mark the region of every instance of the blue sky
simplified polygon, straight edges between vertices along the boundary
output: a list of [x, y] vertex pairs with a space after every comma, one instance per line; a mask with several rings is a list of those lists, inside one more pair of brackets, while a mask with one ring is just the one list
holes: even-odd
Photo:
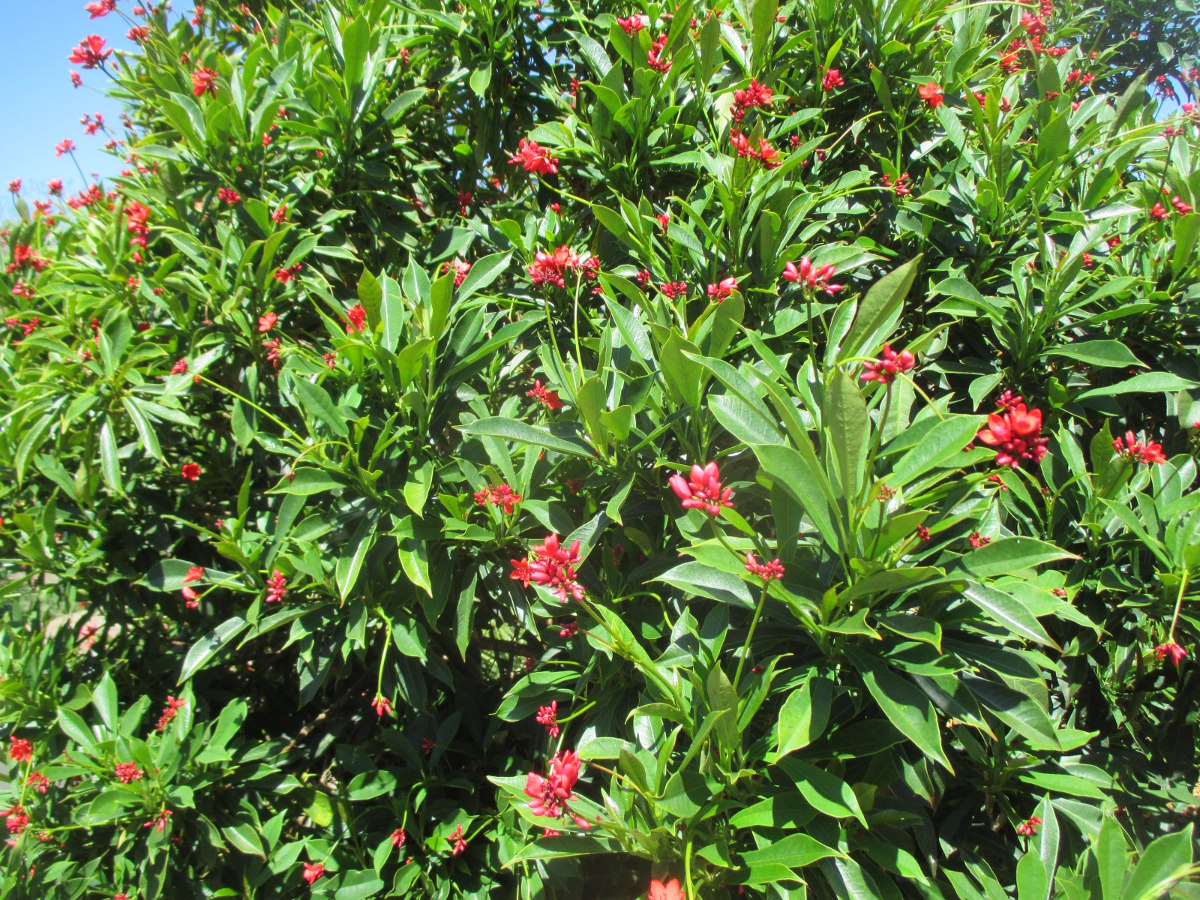
[[[55, 145], [65, 138], [71, 138], [77, 146], [76, 155], [84, 174], [115, 175], [121, 166], [120, 160], [103, 150], [108, 138], [100, 132], [88, 137], [79, 121], [84, 114], [100, 113], [120, 137], [120, 105], [102, 94], [108, 80], [99, 70], [82, 71], [83, 87], [72, 88], [69, 72], [79, 68], [67, 62], [71, 51], [86, 35], [97, 34], [107, 38], [109, 47], [128, 49], [134, 45], [124, 37], [130, 23], [116, 12], [92, 21], [83, 7], [88, 0], [3, 0], [4, 18], [0, 34], [0, 83], [6, 87], [6, 136], [0, 139], [0, 192], [15, 177], [23, 180], [22, 196], [28, 201], [44, 197], [48, 180], [61, 177], [67, 191], [76, 192], [83, 186], [76, 168], [68, 156], [55, 158]], [[121, 0], [119, 8], [130, 9], [131, 0]]]

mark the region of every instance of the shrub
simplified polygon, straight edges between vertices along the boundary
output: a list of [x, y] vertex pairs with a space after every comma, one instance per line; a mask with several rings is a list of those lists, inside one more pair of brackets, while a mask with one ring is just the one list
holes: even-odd
[[[8, 739], [6, 896], [544, 896], [1159, 897], [1194, 875], [1200, 493], [1194, 489], [1200, 443], [1197, 110], [1160, 105], [1141, 76], [1124, 86], [1127, 47], [1089, 43], [1096, 12], [1073, 5], [830, 2], [611, 7], [325, 1], [138, 13], [140, 53], [111, 55], [86, 39], [75, 54], [107, 73], [127, 108], [122, 176], [31, 212], [16, 192], [0, 354], [0, 549], [5, 565], [0, 695]], [[1183, 59], [1179, 84], [1196, 94], [1194, 60]]]

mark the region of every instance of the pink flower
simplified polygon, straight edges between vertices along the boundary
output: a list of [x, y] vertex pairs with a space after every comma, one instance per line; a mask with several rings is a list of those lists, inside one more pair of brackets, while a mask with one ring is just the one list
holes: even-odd
[[231, 205], [240, 202], [242, 198], [238, 192], [234, 189], [222, 187], [217, 192], [219, 199], [223, 202]]
[[580, 541], [574, 541], [568, 549], [560, 546], [558, 535], [552, 534], [545, 538], [542, 544], [531, 549], [534, 557], [523, 560], [512, 560], [513, 571], [509, 576], [514, 580], [520, 580], [526, 588], [531, 583], [547, 588], [560, 602], [566, 602], [568, 594], [578, 601], [584, 597], [584, 589], [576, 580], [575, 566], [581, 562]]
[[42, 774], [36, 771], [30, 773], [26, 780], [26, 785], [41, 794], [46, 794], [50, 783], [48, 778]]
[[1170, 641], [1154, 648], [1154, 651], [1159, 661], [1169, 656], [1173, 664], [1177, 665], [1187, 656], [1187, 652], [1185, 648], [1174, 642]]
[[1124, 458], [1141, 462], [1147, 465], [1165, 463], [1166, 459], [1160, 443], [1148, 441], [1144, 444], [1136, 439], [1133, 431], [1127, 431], [1124, 436], [1113, 441], [1113, 445], [1118, 454]]
[[889, 344], [885, 344], [879, 360], [865, 364], [863, 373], [859, 379], [870, 382], [875, 381], [885, 385], [892, 384], [898, 374], [910, 371], [915, 367], [915, 357], [909, 350], [903, 350], [898, 354], [892, 350]]
[[321, 863], [302, 863], [302, 877], [310, 886], [325, 874], [325, 866]]
[[258, 318], [257, 329], [259, 333], [265, 333], [270, 331], [276, 324], [278, 320], [278, 316], [273, 311], [269, 311]]
[[557, 174], [558, 159], [550, 155], [548, 150], [538, 145], [536, 141], [521, 139], [519, 143], [519, 149], [509, 160], [510, 165], [521, 165], [524, 170], [538, 174]]
[[10, 758], [16, 762], [27, 762], [32, 760], [33, 752], [33, 747], [31, 741], [24, 738], [10, 737]]
[[166, 728], [175, 717], [179, 709], [186, 705], [186, 699], [168, 696], [166, 705], [156, 725], [156, 731], [160, 733], [164, 732]]
[[664, 32], [652, 42], [652, 46], [647, 55], [649, 66], [653, 69], [661, 74], [668, 72], [672, 65], [671, 61], [662, 59], [662, 55], [668, 41], [668, 35]]
[[732, 277], [728, 277], [716, 283], [707, 285], [707, 292], [710, 299], [716, 302], [721, 302], [739, 288], [736, 279]]
[[554, 818], [572, 815], [577, 825], [585, 829], [591, 827], [585, 820], [572, 814], [568, 805], [575, 797], [573, 789], [577, 782], [581, 768], [581, 763], [576, 752], [567, 750], [557, 754], [550, 760], [548, 777], [529, 771], [524, 793], [534, 801], [528, 805], [534, 814]]
[[85, 11], [90, 13], [90, 19], [94, 19], [102, 17], [113, 11], [116, 7], [116, 0], [98, 0], [98, 2], [91, 2], [85, 5]]
[[719, 515], [721, 507], [732, 507], [732, 488], [722, 488], [718, 465], [715, 461], [707, 463], [702, 469], [697, 463], [692, 465], [687, 482], [680, 474], [673, 474], [669, 479], [669, 484], [676, 495], [680, 498], [684, 509], [701, 509], [713, 516]]
[[377, 694], [371, 705], [379, 718], [393, 714], [393, 708], [390, 699], [382, 695]]
[[47, 191], [52, 195], [57, 196], [61, 195], [63, 188], [63, 183], [61, 179], [53, 179], [47, 183]]
[[835, 295], [844, 289], [843, 285], [830, 283], [829, 279], [836, 273], [833, 265], [827, 264], [814, 268], [809, 257], [805, 256], [801, 258], [799, 266], [789, 261], [785, 265], [782, 277], [786, 280], [795, 283], [812, 290], [820, 289], [830, 296]]
[[989, 414], [986, 428], [977, 433], [976, 439], [988, 446], [997, 448], [996, 464], [1018, 468], [1022, 460], [1040, 460], [1046, 455], [1049, 438], [1041, 435], [1042, 415], [1040, 410], [1027, 410], [1025, 403], [1015, 403], [1002, 414]]
[[77, 148], [72, 139], [67, 138], [56, 145], [56, 158], [61, 156], [66, 153], [71, 153]]
[[465, 840], [463, 827], [460, 823], [455, 829], [453, 833], [449, 836], [448, 840], [452, 845], [452, 856], [457, 856], [464, 852], [467, 848], [467, 841]]
[[648, 900], [686, 900], [686, 895], [682, 889], [678, 878], [673, 878], [665, 883], [656, 879], [651, 879], [649, 891]]
[[275, 603], [280, 602], [285, 598], [287, 580], [279, 570], [274, 570], [270, 579], [266, 580], [267, 588], [265, 600], [266, 603]]
[[633, 15], [627, 18], [618, 18], [617, 23], [628, 35], [632, 35], [641, 30], [646, 26], [642, 15]]
[[393, 847], [400, 848], [404, 846], [407, 839], [407, 835], [403, 828], [396, 828], [390, 836], [391, 842]]
[[840, 74], [840, 69], [830, 69], [827, 70], [822, 79], [822, 85], [823, 91], [827, 92], [833, 90], [834, 88], [843, 86], [845, 83], [843, 78]]
[[201, 97], [207, 93], [215, 97], [217, 91], [217, 87], [215, 81], [217, 74], [213, 69], [206, 67], [201, 67], [194, 71], [191, 76], [193, 88], [193, 92], [196, 97]]
[[943, 91], [940, 85], [934, 82], [930, 82], [918, 88], [918, 93], [921, 98], [929, 108], [936, 108], [942, 106], [944, 101], [944, 96]]
[[185, 480], [194, 482], [198, 480], [202, 472], [201, 466], [193, 462], [189, 462], [182, 465], [180, 472], [181, 477]]
[[1043, 821], [1039, 816], [1032, 816], [1021, 824], [1017, 826], [1017, 833], [1022, 836], [1034, 836], [1037, 832], [1037, 826], [1041, 825]]
[[112, 53], [111, 49], [105, 47], [106, 42], [104, 38], [97, 35], [89, 35], [72, 51], [68, 61], [85, 69], [92, 69], [102, 65]]
[[762, 578], [765, 583], [773, 579], [778, 580], [782, 578], [785, 572], [783, 565], [779, 559], [764, 563], [757, 560], [753, 552], [747, 552], [745, 567], [747, 571]]
[[557, 701], [552, 701], [551, 705], [540, 707], [536, 716], [536, 722], [544, 726], [546, 729], [550, 738], [557, 738], [560, 733], [560, 729], [557, 723]]
[[8, 184], [8, 190], [14, 194], [20, 194], [22, 183], [21, 179], [13, 179]]

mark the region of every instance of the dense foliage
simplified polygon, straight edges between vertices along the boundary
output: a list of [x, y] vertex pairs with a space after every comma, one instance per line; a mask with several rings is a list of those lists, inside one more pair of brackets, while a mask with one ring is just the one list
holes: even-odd
[[1200, 608], [1200, 213], [1195, 60], [1174, 55], [1171, 85], [1194, 92], [1170, 115], [1147, 67], [1124, 88], [1126, 46], [1094, 40], [1097, 11], [1074, 4], [879, 0], [611, 5], [355, 0], [200, 8], [182, 17], [98, 0], [93, 15], [129, 15], [137, 55], [84, 39], [71, 61], [125, 100], [122, 177], [67, 199], [11, 184], [17, 217], [2, 240], [4, 328], [0, 341], [0, 717], [7, 759], [5, 897], [562, 897], [1149, 898], [1195, 895]]

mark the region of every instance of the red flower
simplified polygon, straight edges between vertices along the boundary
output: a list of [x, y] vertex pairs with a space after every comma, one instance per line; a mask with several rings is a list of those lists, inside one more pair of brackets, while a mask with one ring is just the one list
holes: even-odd
[[276, 324], [278, 320], [278, 316], [273, 311], [269, 311], [258, 318], [257, 328], [259, 333], [265, 333], [271, 330]]
[[628, 35], [632, 35], [641, 30], [645, 27], [644, 17], [640, 15], [633, 15], [627, 18], [618, 18], [617, 23]]
[[579, 255], [568, 246], [562, 245], [551, 254], [540, 251], [536, 252], [534, 263], [529, 266], [528, 270], [535, 286], [545, 283], [550, 283], [565, 288], [565, 280], [564, 273], [580, 266]]
[[1114, 450], [1124, 458], [1141, 462], [1148, 465], [1166, 463], [1166, 458], [1162, 451], [1161, 444], [1148, 441], [1144, 444], [1136, 439], [1132, 431], [1127, 431], [1123, 438], [1118, 438], [1113, 441]]
[[77, 148], [72, 139], [67, 138], [56, 145], [56, 158], [60, 157], [65, 153], [71, 153]]
[[21, 179], [13, 179], [8, 184], [8, 188], [11, 193], [16, 194], [20, 193], [22, 185]]
[[968, 538], [968, 542], [971, 547], [977, 549], [985, 546], [990, 543], [990, 537], [983, 536], [977, 531], [973, 531]]
[[829, 279], [835, 274], [834, 266], [827, 264], [817, 267], [813, 266], [809, 257], [805, 256], [801, 258], [799, 267], [790, 261], [785, 264], [783, 275], [784, 279], [812, 290], [819, 289], [832, 296], [844, 289], [843, 285], [830, 283]]
[[407, 836], [403, 828], [396, 828], [390, 836], [391, 842], [393, 847], [400, 848], [404, 846], [407, 840]]
[[944, 95], [941, 86], [934, 82], [930, 82], [918, 88], [919, 95], [929, 108], [937, 108], [944, 104]]
[[229, 204], [235, 204], [241, 201], [241, 196], [237, 191], [230, 188], [221, 187], [218, 191], [218, 198], [223, 202]]
[[348, 311], [347, 315], [349, 320], [346, 326], [346, 333], [348, 334], [356, 332], [360, 333], [364, 331], [366, 322], [367, 312], [362, 303], [358, 303]]
[[582, 600], [584, 589], [576, 580], [575, 566], [581, 562], [580, 551], [581, 543], [577, 539], [566, 550], [560, 546], [558, 535], [552, 534], [545, 538], [542, 544], [532, 548], [533, 558], [524, 560], [510, 560], [513, 568], [510, 578], [521, 581], [526, 588], [531, 583], [545, 587], [561, 602], [566, 602], [568, 593], [576, 600]]
[[881, 180], [882, 186], [892, 189], [897, 197], [903, 197], [911, 195], [911, 189], [906, 183], [911, 178], [906, 172], [893, 180], [891, 176], [884, 175]]
[[454, 280], [454, 286], [459, 288], [471, 269], [471, 263], [461, 260], [454, 260], [443, 264], [443, 272], [449, 272], [452, 268], [455, 273]]
[[279, 570], [274, 570], [270, 579], [266, 581], [267, 587], [265, 601], [267, 603], [275, 603], [280, 602], [285, 598], [287, 580]]
[[302, 263], [299, 262], [289, 267], [279, 267], [273, 277], [282, 284], [286, 285], [296, 278], [297, 278], [302, 267]]
[[36, 771], [30, 773], [26, 780], [26, 785], [32, 788], [42, 795], [46, 794], [50, 783], [48, 778], [42, 774]]
[[1153, 649], [1159, 661], [1169, 656], [1172, 663], [1178, 665], [1187, 655], [1187, 650], [1178, 644], [1172, 641], [1159, 645]]
[[772, 105], [772, 90], [752, 78], [748, 87], [744, 90], [735, 91], [734, 96], [735, 106], [745, 109], [756, 107], [766, 107]]
[[215, 96], [217, 92], [217, 88], [215, 81], [217, 74], [213, 69], [206, 67], [201, 67], [194, 71], [191, 76], [193, 88], [193, 92], [196, 97], [201, 97], [206, 93]]
[[510, 514], [514, 511], [515, 505], [522, 500], [522, 495], [513, 492], [510, 486], [506, 484], [487, 487], [474, 495], [476, 504], [482, 506], [496, 505], [502, 507], [506, 514]]
[[169, 696], [167, 698], [167, 704], [156, 725], [156, 731], [161, 734], [177, 714], [178, 709], [186, 705], [186, 700]]
[[52, 195], [57, 196], [61, 195], [63, 187], [63, 183], [61, 179], [52, 179], [47, 186], [48, 192]]
[[115, 767], [115, 775], [121, 783], [128, 784], [132, 782], [141, 780], [144, 773], [135, 763], [130, 762], [128, 763], [117, 763]]
[[558, 738], [560, 731], [557, 721], [557, 701], [552, 701], [551, 705], [540, 707], [536, 716], [536, 722], [544, 726], [546, 729], [550, 738]]
[[1047, 31], [1047, 25], [1041, 17], [1026, 13], [1021, 16], [1020, 23], [1026, 30], [1030, 37], [1040, 37], [1045, 35]]
[[111, 54], [112, 50], [105, 47], [106, 42], [104, 38], [97, 35], [89, 35], [74, 49], [69, 57], [69, 63], [80, 65], [85, 69], [92, 69], [102, 65]]
[[116, 0], [98, 0], [98, 2], [91, 2], [85, 5], [85, 10], [90, 13], [90, 19], [94, 19], [102, 17], [113, 11], [116, 6]]
[[188, 363], [186, 358], [181, 358], [174, 363], [170, 372], [171, 375], [185, 374], [188, 370]]
[[776, 559], [769, 562], [759, 562], [753, 552], [747, 552], [745, 568], [748, 572], [762, 578], [765, 583], [773, 579], [778, 580], [782, 578], [785, 572], [784, 568], [780, 560]]
[[379, 718], [393, 714], [393, 707], [390, 699], [382, 695], [377, 694], [371, 705]]
[[185, 480], [196, 482], [202, 473], [201, 467], [197, 464], [193, 462], [189, 462], [182, 465], [180, 472], [181, 477]]
[[16, 762], [26, 762], [32, 760], [33, 748], [31, 741], [24, 738], [10, 737], [10, 758]]
[[739, 288], [736, 279], [732, 277], [727, 277], [719, 282], [707, 285], [707, 292], [710, 299], [716, 302], [721, 302]]
[[0, 815], [5, 816], [5, 824], [11, 834], [20, 835], [28, 825], [29, 821], [29, 817], [25, 809], [20, 806], [13, 806], [6, 810], [0, 811]]
[[989, 414], [986, 428], [977, 433], [976, 439], [988, 446], [997, 448], [996, 464], [1018, 468], [1022, 460], [1040, 460], [1046, 455], [1049, 438], [1041, 435], [1042, 415], [1040, 410], [1027, 410], [1025, 403], [1014, 403], [1001, 414]]
[[448, 840], [452, 845], [452, 856], [457, 856], [464, 852], [467, 848], [467, 841], [465, 840], [463, 827], [460, 823], [455, 829], [453, 833], [449, 836]]
[[662, 59], [662, 55], [668, 41], [668, 35], [665, 32], [652, 42], [652, 48], [648, 52], [647, 56], [649, 66], [656, 71], [662, 74], [668, 72], [672, 65], [671, 61]]
[[1168, 215], [1165, 207], [1160, 203], [1156, 202], [1150, 212], [1150, 216], [1156, 221], [1162, 221], [1166, 219]]
[[665, 883], [656, 879], [651, 879], [648, 900], [686, 900], [686, 895], [682, 889], [679, 879], [673, 878]]
[[571, 815], [578, 826], [585, 829], [591, 826], [584, 819], [571, 813], [568, 805], [575, 797], [573, 790], [581, 771], [581, 763], [576, 753], [568, 750], [558, 753], [550, 760], [548, 777], [529, 771], [524, 793], [533, 800], [529, 805], [533, 814], [556, 818]]
[[885, 385], [892, 384], [898, 374], [910, 371], [915, 367], [915, 357], [910, 351], [904, 350], [897, 353], [891, 349], [890, 344], [885, 344], [879, 360], [865, 364], [860, 380], [871, 382], [876, 381]]
[[538, 174], [556, 174], [559, 160], [549, 154], [548, 150], [538, 145], [536, 141], [521, 139], [519, 143], [519, 149], [509, 160], [510, 165], [521, 165], [524, 170]]
[[283, 204], [271, 213], [271, 220], [276, 224], [280, 224], [287, 220], [288, 216], [288, 208], [287, 204]]
[[721, 507], [732, 507], [732, 488], [722, 488], [718, 465], [714, 460], [702, 468], [697, 464], [692, 465], [687, 482], [680, 474], [673, 474], [669, 479], [669, 484], [676, 495], [680, 498], [684, 509], [703, 509], [713, 516], [719, 515]]
[[929, 527], [920, 524], [916, 529], [916, 535], [921, 542], [928, 542], [931, 538], [931, 533]]
[[158, 832], [163, 832], [169, 823], [169, 819], [173, 814], [172, 810], [163, 809], [158, 815], [145, 823], [143, 827], [148, 828], [152, 827]]
[[325, 874], [325, 866], [321, 863], [302, 863], [302, 877], [310, 886]]
[[551, 412], [559, 410], [563, 407], [563, 403], [559, 396], [558, 392], [554, 390], [548, 390], [540, 381], [535, 379], [534, 387], [527, 392], [527, 396], [533, 397], [546, 406]]
[[843, 86], [845, 83], [843, 78], [840, 74], [840, 69], [830, 69], [827, 70], [822, 79], [822, 85], [823, 91], [827, 92], [833, 90], [834, 88]]
[[1041, 825], [1043, 821], [1037, 816], [1032, 816], [1023, 823], [1017, 826], [1017, 833], [1022, 836], [1034, 836], [1037, 832], [1037, 826]]

